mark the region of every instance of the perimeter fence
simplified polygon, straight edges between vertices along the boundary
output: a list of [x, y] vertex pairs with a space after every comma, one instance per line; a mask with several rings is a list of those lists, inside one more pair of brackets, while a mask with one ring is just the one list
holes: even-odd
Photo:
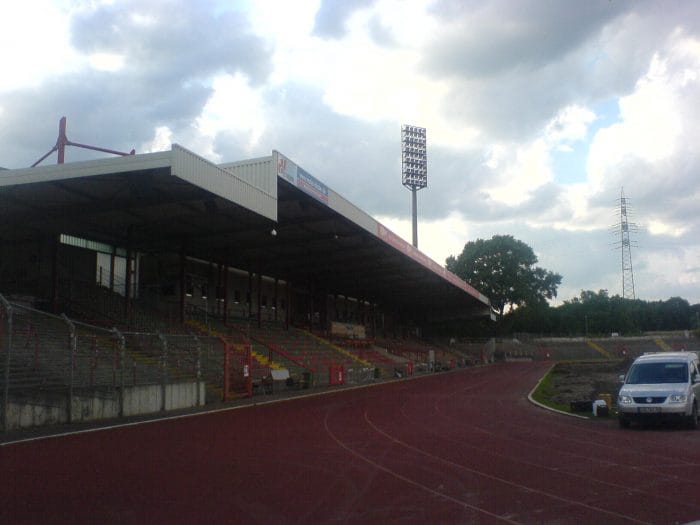
[[229, 345], [223, 338], [181, 333], [133, 332], [81, 323], [64, 315], [59, 316], [36, 310], [28, 306], [9, 302], [0, 294], [0, 389], [2, 393], [2, 427], [4, 431], [39, 425], [97, 420], [194, 407], [251, 393], [250, 379], [243, 376], [250, 371], [250, 347], [245, 345]]

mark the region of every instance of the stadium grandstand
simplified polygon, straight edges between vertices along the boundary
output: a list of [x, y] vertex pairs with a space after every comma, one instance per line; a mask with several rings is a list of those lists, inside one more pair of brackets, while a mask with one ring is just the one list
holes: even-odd
[[4, 429], [132, 415], [231, 401], [238, 398], [347, 384], [358, 384], [409, 374], [446, 369], [493, 357], [493, 344], [479, 343], [472, 349], [426, 342], [425, 336], [460, 320], [494, 318], [488, 298], [439, 265], [282, 154], [218, 165], [174, 144], [168, 151], [0, 171], [0, 346]]

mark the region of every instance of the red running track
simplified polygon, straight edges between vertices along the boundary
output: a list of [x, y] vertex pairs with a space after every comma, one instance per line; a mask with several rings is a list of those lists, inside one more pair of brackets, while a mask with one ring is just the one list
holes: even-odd
[[332, 394], [160, 422], [0, 446], [0, 523], [437, 523], [684, 523], [700, 518], [700, 432], [677, 429], [620, 430], [614, 421], [585, 421], [555, 414], [530, 405], [525, 395], [547, 369], [546, 363], [515, 363], [459, 371]]

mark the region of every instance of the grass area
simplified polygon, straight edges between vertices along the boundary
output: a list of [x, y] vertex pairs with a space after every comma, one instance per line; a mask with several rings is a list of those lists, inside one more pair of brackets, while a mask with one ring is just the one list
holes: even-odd
[[568, 404], [554, 402], [552, 398], [557, 392], [553, 380], [553, 374], [556, 366], [555, 364], [542, 379], [536, 389], [532, 394], [532, 398], [536, 401], [551, 408], [565, 412], [572, 413]]
[[[548, 371], [532, 394], [532, 398], [539, 403], [553, 409], [568, 413], [591, 417], [591, 412], [584, 413], [571, 411], [570, 402], [591, 399], [597, 399], [605, 393], [614, 396], [618, 388], [617, 377], [625, 369], [625, 362], [621, 360], [597, 360], [595, 361], [570, 361], [557, 363]], [[609, 416], [616, 415], [615, 407], [609, 407]]]

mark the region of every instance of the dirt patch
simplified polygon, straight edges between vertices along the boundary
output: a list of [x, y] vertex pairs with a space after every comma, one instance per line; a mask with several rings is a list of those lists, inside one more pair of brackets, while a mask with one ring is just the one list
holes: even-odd
[[620, 387], [619, 375], [624, 374], [631, 364], [627, 361], [605, 361], [603, 362], [568, 363], [560, 363], [555, 366], [550, 375], [551, 394], [550, 398], [552, 402], [568, 406], [573, 401], [596, 400], [599, 394], [611, 394], [615, 397]]

